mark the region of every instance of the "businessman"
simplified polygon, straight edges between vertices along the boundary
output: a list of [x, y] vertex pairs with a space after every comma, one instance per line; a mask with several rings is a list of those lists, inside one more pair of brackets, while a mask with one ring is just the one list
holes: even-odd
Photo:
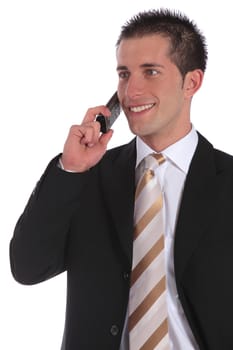
[[[190, 116], [191, 103], [195, 94], [201, 87], [206, 67], [207, 55], [206, 41], [196, 24], [181, 13], [163, 9], [142, 12], [132, 18], [123, 26], [116, 45], [118, 84], [118, 97], [130, 129], [136, 136], [129, 144], [105, 151], [113, 132], [102, 133], [96, 117], [100, 112], [108, 118], [111, 113], [107, 107], [101, 106], [88, 109], [81, 125], [72, 126], [65, 143], [63, 153], [52, 160], [39, 181], [16, 225], [10, 248], [12, 273], [17, 281], [26, 284], [38, 283], [66, 271], [67, 275], [67, 299], [66, 320], [62, 346], [62, 350], [135, 350], [139, 349], [208, 350], [233, 350], [233, 157], [215, 149], [193, 126]], [[146, 204], [156, 198], [156, 216], [151, 214], [151, 222], [136, 221], [143, 195], [147, 195]], [[156, 255], [148, 264], [141, 250], [146, 250], [146, 259], [155, 251], [148, 246], [151, 239], [155, 241]], [[144, 185], [143, 180], [148, 168], [150, 177]], [[153, 278], [157, 279], [158, 285], [154, 286]], [[151, 195], [155, 187], [158, 194]], [[155, 229], [156, 224], [160, 224], [160, 230]], [[147, 193], [148, 184], [153, 183]]]

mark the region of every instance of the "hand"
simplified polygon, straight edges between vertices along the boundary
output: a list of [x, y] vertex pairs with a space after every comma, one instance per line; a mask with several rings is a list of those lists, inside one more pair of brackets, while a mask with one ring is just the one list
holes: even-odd
[[106, 116], [110, 116], [110, 112], [108, 108], [104, 106], [97, 107], [88, 109], [86, 114], [81, 125], [73, 125], [70, 129], [68, 137], [65, 143], [61, 160], [63, 165], [64, 169], [76, 172], [82, 172], [86, 171], [98, 163], [105, 153], [107, 148], [107, 145], [112, 136], [113, 132], [114, 131], [110, 130], [105, 134], [100, 134], [100, 123], [95, 120], [97, 114], [101, 113]]

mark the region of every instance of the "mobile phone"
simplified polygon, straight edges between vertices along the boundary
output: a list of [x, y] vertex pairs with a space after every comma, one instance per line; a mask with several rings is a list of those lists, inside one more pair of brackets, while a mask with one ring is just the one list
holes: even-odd
[[97, 120], [100, 124], [100, 130], [102, 133], [106, 133], [111, 127], [120, 114], [121, 112], [121, 108], [118, 97], [117, 92], [115, 92], [106, 105], [110, 110], [111, 111], [111, 115], [110, 117], [106, 117], [102, 114], [98, 114], [96, 117], [96, 122]]

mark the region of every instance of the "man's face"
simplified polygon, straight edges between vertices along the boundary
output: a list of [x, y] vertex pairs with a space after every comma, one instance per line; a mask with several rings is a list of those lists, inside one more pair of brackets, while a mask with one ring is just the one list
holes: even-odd
[[189, 109], [190, 105], [190, 101], [185, 98], [182, 76], [175, 64], [169, 59], [169, 48], [170, 40], [159, 35], [148, 35], [143, 37], [122, 40], [117, 50], [117, 69], [119, 77], [118, 90], [119, 99], [129, 124], [131, 131], [142, 138], [146, 142], [151, 145], [160, 138], [169, 138], [173, 134], [177, 134], [176, 138], [182, 137], [181, 133], [184, 133], [184, 126], [190, 130]]

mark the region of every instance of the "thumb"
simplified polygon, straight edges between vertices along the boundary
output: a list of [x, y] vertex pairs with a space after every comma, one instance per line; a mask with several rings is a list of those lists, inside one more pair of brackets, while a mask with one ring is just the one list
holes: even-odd
[[104, 146], [106, 148], [108, 143], [110, 140], [113, 134], [113, 130], [111, 129], [106, 133], [101, 135], [101, 136], [99, 140], [99, 141], [103, 147]]

